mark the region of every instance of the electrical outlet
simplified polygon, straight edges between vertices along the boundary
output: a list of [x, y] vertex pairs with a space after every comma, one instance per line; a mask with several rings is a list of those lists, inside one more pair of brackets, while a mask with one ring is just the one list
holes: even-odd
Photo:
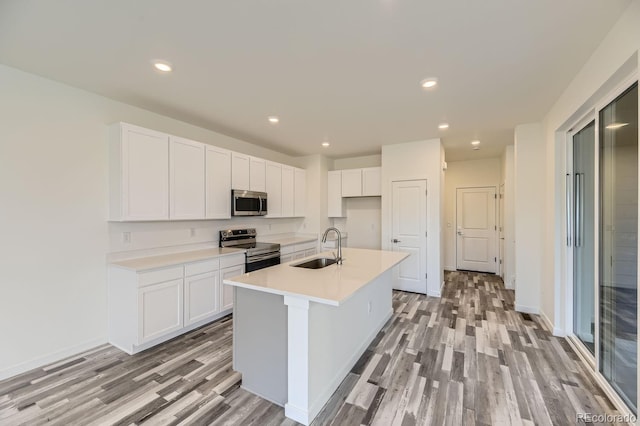
[[122, 237], [122, 242], [126, 244], [129, 244], [131, 241], [131, 236], [130, 232], [123, 232]]
[[272, 225], [270, 223], [268, 226], [269, 231], [270, 230], [272, 229]]
[[196, 233], [196, 229], [194, 228], [190, 228], [190, 236], [191, 238], [195, 237]]

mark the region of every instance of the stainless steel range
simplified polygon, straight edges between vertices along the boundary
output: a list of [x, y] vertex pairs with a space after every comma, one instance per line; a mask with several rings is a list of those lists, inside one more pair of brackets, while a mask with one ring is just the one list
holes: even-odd
[[280, 244], [256, 242], [256, 232], [255, 228], [244, 229], [224, 230], [220, 231], [219, 243], [220, 247], [235, 248], [246, 249], [245, 272], [249, 272], [280, 264]]

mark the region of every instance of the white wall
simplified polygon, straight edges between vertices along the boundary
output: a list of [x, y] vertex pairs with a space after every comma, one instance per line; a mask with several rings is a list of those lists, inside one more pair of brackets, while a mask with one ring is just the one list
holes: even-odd
[[381, 249], [381, 197], [355, 197], [353, 198], [346, 198], [346, 218], [334, 218], [334, 226], [347, 233], [349, 247], [373, 249]]
[[504, 209], [503, 232], [504, 242], [503, 265], [503, 277], [506, 289], [515, 289], [515, 190], [514, 192], [515, 182], [514, 145], [510, 145], [506, 147], [501, 159], [501, 183], [504, 184]]
[[515, 146], [514, 150], [515, 166], [515, 266], [515, 308], [519, 311], [537, 314], [540, 310], [540, 297], [542, 274], [543, 239], [545, 204], [545, 147], [543, 137], [543, 129], [540, 123], [518, 125], [515, 130]]
[[442, 163], [444, 152], [439, 138], [429, 140], [388, 145], [382, 147], [382, 239], [382, 250], [391, 250], [392, 246], [390, 242], [392, 225], [391, 204], [391, 187], [393, 181], [426, 179], [428, 191], [427, 220], [427, 230], [428, 234], [427, 243], [427, 295], [439, 297], [443, 278], [443, 270], [441, 230], [444, 200]]
[[307, 191], [306, 190], [307, 201], [305, 214], [306, 216], [298, 232], [321, 234], [327, 227], [331, 226], [331, 221], [328, 217], [328, 207], [327, 194], [328, 190], [327, 173], [333, 166], [331, 159], [321, 155], [310, 155], [312, 156], [300, 157], [298, 160], [301, 167], [306, 169], [306, 173]]
[[[449, 270], [456, 270], [456, 206], [457, 188], [472, 187], [495, 187], [497, 192], [500, 184], [501, 167], [499, 158], [491, 158], [478, 160], [447, 162], [448, 166], [445, 175], [445, 210], [444, 217], [445, 221], [444, 236], [444, 269]], [[498, 255], [496, 245], [496, 256]]]
[[572, 325], [567, 310], [566, 286], [564, 274], [565, 260], [563, 193], [565, 169], [564, 138], [569, 126], [593, 107], [595, 103], [613, 89], [631, 72], [638, 69], [638, 58], [640, 46], [640, 2], [634, 0], [578, 73], [544, 118], [544, 140], [546, 147], [546, 157], [543, 161], [549, 165], [545, 186], [544, 201], [546, 205], [544, 229], [544, 248], [541, 259], [542, 268], [541, 309], [543, 314], [553, 324], [555, 334], [564, 334]]
[[[298, 160], [251, 144], [4, 66], [0, 66], [0, 193], [2, 197], [0, 204], [0, 266], [2, 270], [2, 293], [0, 307], [0, 378], [8, 376], [106, 342], [106, 256], [112, 250], [145, 248], [150, 246], [201, 243], [211, 240], [217, 230], [236, 222], [232, 221], [129, 224], [108, 224], [108, 186], [107, 125], [120, 120], [296, 166], [301, 165]], [[302, 220], [272, 219], [273, 232], [296, 232]], [[132, 231], [132, 245], [122, 247], [119, 237], [124, 229]], [[189, 227], [197, 227], [196, 238], [190, 239]]]
[[375, 167], [379, 167], [381, 164], [381, 154], [376, 154], [378, 155], [374, 155], [355, 157], [343, 158], [334, 160], [334, 170], [338, 170], [358, 168]]

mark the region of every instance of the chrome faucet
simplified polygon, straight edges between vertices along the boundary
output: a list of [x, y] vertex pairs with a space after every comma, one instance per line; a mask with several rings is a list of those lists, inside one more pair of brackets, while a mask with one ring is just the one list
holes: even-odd
[[330, 231], [335, 231], [336, 234], [338, 238], [338, 250], [337, 257], [335, 253], [333, 253], [338, 265], [342, 265], [343, 261], [342, 256], [341, 237], [341, 233], [340, 232], [337, 228], [333, 227], [328, 227], [325, 231], [322, 238], [322, 243], [326, 243], [327, 236]]

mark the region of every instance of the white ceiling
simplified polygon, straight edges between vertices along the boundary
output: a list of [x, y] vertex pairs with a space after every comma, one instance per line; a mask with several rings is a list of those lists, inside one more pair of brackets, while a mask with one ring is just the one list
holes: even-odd
[[[322, 153], [336, 158], [381, 152], [380, 145], [442, 137], [448, 161], [496, 156], [512, 141], [514, 125], [540, 120], [625, 9], [630, 0], [484, 0], [480, 1], [434, 0], [243, 0], [221, 1], [129, 0], [0, 0], [0, 62], [292, 155]], [[151, 68], [151, 59], [168, 59], [175, 66], [171, 75], [160, 75]], [[436, 75], [440, 83], [434, 91], [420, 89], [421, 79]], [[482, 150], [471, 151], [470, 140], [480, 138]], [[444, 120], [452, 125], [448, 131], [439, 131], [436, 125]], [[278, 126], [267, 123], [269, 114], [282, 118]], [[319, 145], [326, 137], [332, 144], [327, 150]]]

